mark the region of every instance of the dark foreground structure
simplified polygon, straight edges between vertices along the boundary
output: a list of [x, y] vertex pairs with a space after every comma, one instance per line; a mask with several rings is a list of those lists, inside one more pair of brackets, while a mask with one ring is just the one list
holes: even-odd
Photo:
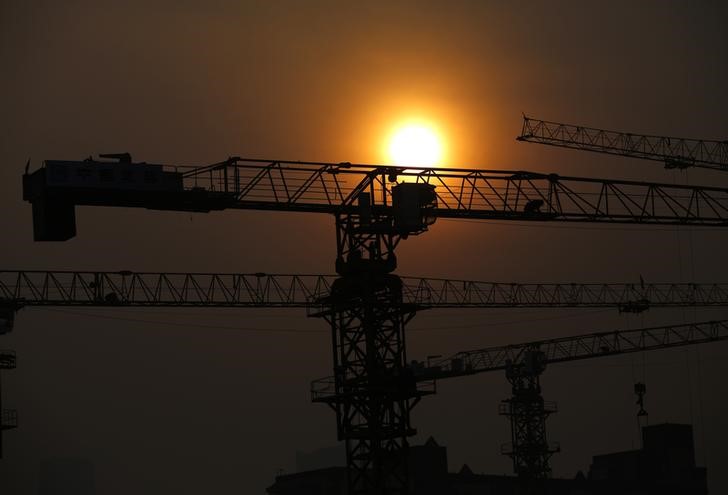
[[[411, 411], [424, 396], [436, 393], [433, 380], [416, 381], [407, 362], [405, 327], [419, 310], [425, 309], [427, 300], [408, 305], [401, 278], [395, 273], [397, 265], [396, 248], [402, 240], [427, 232], [437, 218], [539, 222], [606, 223], [728, 227], [728, 188], [572, 177], [515, 170], [462, 169], [248, 159], [233, 157], [207, 166], [189, 167], [133, 162], [130, 153], [112, 153], [80, 161], [46, 160], [44, 166], [30, 173], [28, 162], [23, 177], [23, 198], [32, 204], [35, 241], [65, 241], [76, 236], [75, 206], [135, 207], [156, 210], [205, 213], [231, 209], [327, 214], [333, 216], [336, 233], [336, 279], [328, 292], [317, 297], [322, 309], [310, 315], [324, 319], [331, 327], [334, 375], [313, 382], [312, 400], [330, 406], [336, 413], [337, 436], [346, 449], [348, 495], [408, 495], [422, 490], [410, 483], [409, 438], [417, 433], [411, 422]], [[544, 419], [552, 411], [543, 405], [536, 373], [512, 373], [514, 396], [505, 412], [520, 432], [514, 438], [511, 454], [521, 479], [543, 479], [549, 476], [548, 457], [556, 451], [545, 443]], [[681, 168], [692, 163], [686, 157], [667, 155], [664, 149], [659, 154], [669, 166]], [[629, 307], [629, 311], [644, 310], [644, 303]]]
[[[705, 468], [696, 467], [692, 428], [689, 424], [661, 424], [643, 427], [643, 449], [594, 456], [587, 477], [580, 472], [572, 479], [553, 479], [530, 481], [511, 476], [476, 474], [465, 464], [457, 473], [448, 473], [446, 447], [439, 446], [432, 437], [424, 445], [409, 447], [410, 494], [419, 495], [525, 495], [529, 494], [548, 495], [703, 495], [707, 494], [707, 472]], [[346, 467], [341, 466], [277, 476], [274, 484], [267, 489], [268, 495], [347, 495]]]

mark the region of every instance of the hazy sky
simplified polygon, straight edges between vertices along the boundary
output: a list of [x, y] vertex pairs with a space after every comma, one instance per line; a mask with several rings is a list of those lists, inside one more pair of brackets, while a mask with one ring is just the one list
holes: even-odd
[[[667, 172], [658, 164], [516, 143], [522, 115], [634, 132], [714, 139], [728, 138], [728, 9], [724, 2], [627, 1], [619, 2], [375, 2], [93, 1], [3, 1], [0, 5], [0, 188], [3, 269], [43, 269], [332, 273], [335, 253], [333, 219], [309, 214], [229, 212], [204, 215], [97, 208], [78, 208], [78, 237], [66, 243], [33, 244], [30, 206], [21, 199], [21, 174], [29, 157], [36, 168], [44, 159], [80, 159], [92, 154], [127, 151], [141, 161], [187, 164], [213, 163], [231, 155], [298, 160], [382, 162], [386, 137], [397, 123], [417, 117], [436, 123], [447, 144], [443, 165], [556, 172], [563, 174], [728, 186], [728, 178], [710, 171]], [[60, 310], [22, 309], [15, 332], [1, 338], [0, 347], [17, 350], [19, 369], [3, 374], [3, 406], [19, 409], [21, 429], [5, 433], [0, 488], [4, 493], [35, 494], [40, 461], [55, 457], [79, 457], [94, 462], [98, 495], [176, 493], [262, 493], [278, 470], [293, 471], [295, 450], [309, 451], [335, 444], [334, 416], [325, 406], [309, 404], [308, 381], [331, 373], [330, 346], [324, 324], [296, 311]], [[403, 242], [398, 253], [400, 274], [502, 281], [627, 282], [728, 281], [727, 233], [717, 229], [579, 227], [440, 221], [426, 235]], [[591, 455], [632, 448], [636, 441], [633, 381], [646, 378], [651, 422], [694, 422], [699, 463], [706, 464], [712, 493], [728, 491], [724, 449], [728, 400], [723, 396], [726, 344], [554, 367], [544, 375], [544, 396], [561, 404], [549, 425], [550, 438], [561, 442], [563, 452], [552, 459], [555, 475], [568, 477], [588, 468]], [[595, 311], [499, 311], [422, 313], [413, 322], [408, 340], [410, 357], [597, 330], [726, 317], [725, 311], [654, 311], [636, 318]], [[510, 440], [506, 420], [497, 416], [497, 403], [510, 392], [503, 376], [496, 374], [447, 383], [415, 409], [416, 442], [431, 435], [448, 447], [452, 470], [467, 462], [476, 472], [509, 473], [510, 461], [498, 455], [500, 443]], [[279, 333], [272, 329], [319, 329], [322, 333]], [[183, 326], [190, 322], [238, 329], [202, 329]], [[155, 320], [159, 325], [118, 318]]]

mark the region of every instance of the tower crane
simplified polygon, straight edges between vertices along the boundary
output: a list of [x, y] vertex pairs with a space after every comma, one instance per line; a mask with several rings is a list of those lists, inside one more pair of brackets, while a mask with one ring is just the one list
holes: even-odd
[[235, 157], [208, 166], [186, 168], [133, 162], [128, 154], [107, 155], [112, 161], [90, 159], [83, 161], [47, 160], [42, 168], [23, 175], [23, 198], [32, 203], [35, 240], [67, 240], [75, 235], [75, 205], [116, 206], [196, 212], [230, 209], [245, 209], [332, 214], [336, 229], [336, 278], [323, 308], [313, 313], [325, 319], [332, 328], [335, 393], [328, 401], [336, 410], [338, 437], [346, 443], [349, 494], [406, 494], [409, 488], [406, 461], [407, 438], [416, 432], [410, 423], [410, 411], [424, 394], [401, 382], [407, 366], [404, 329], [419, 308], [405, 303], [402, 280], [392, 273], [396, 267], [395, 249], [402, 239], [425, 232], [437, 218], [450, 218], [711, 226], [728, 225], [728, 189], [722, 188], [569, 177], [523, 171], [435, 168], [411, 168], [359, 164], [254, 160]]
[[[0, 306], [16, 311], [22, 308], [59, 306], [96, 307], [305, 308], [318, 311], [336, 276], [251, 273], [156, 273], [123, 271], [105, 272], [0, 270]], [[460, 352], [446, 358], [424, 362], [412, 361], [406, 369], [420, 385], [420, 392], [434, 393], [436, 380], [505, 369], [514, 397], [502, 403], [500, 411], [511, 418], [513, 440], [506, 451], [513, 459], [515, 472], [521, 476], [539, 478], [549, 475], [548, 459], [554, 451], [553, 446], [545, 442], [545, 419], [555, 408], [555, 403], [542, 400], [539, 378], [547, 364], [728, 339], [728, 322], [719, 321], [687, 325], [589, 334]], [[728, 305], [728, 284], [553, 284], [505, 284], [472, 281], [402, 277], [404, 301], [422, 308], [542, 308], [613, 307], [623, 311], [625, 307], [715, 307]], [[327, 402], [335, 389], [333, 377], [312, 382], [312, 397], [315, 402]], [[13, 369], [16, 365], [15, 351], [0, 351], [0, 369]], [[17, 411], [4, 410], [4, 429], [17, 427]]]
[[[190, 307], [213, 308], [305, 308], [309, 311], [321, 311], [336, 279], [335, 275], [246, 273], [173, 273], [122, 271], [90, 271], [0, 270], [0, 317], [0, 334], [12, 331], [15, 312], [26, 307], [70, 306], [81, 307]], [[639, 312], [652, 308], [681, 307], [728, 307], [728, 284], [648, 283], [635, 284], [525, 283], [501, 283], [431, 278], [402, 277], [404, 303], [420, 309], [473, 308], [616, 308], [621, 312]], [[0, 351], [0, 369], [12, 369], [16, 367], [15, 352]], [[5, 410], [3, 428], [17, 427], [17, 410]]]
[[[509, 417], [511, 425], [511, 442], [502, 446], [502, 452], [512, 457], [514, 470], [520, 477], [534, 479], [545, 478], [550, 476], [549, 457], [560, 450], [558, 444], [547, 442], [546, 423], [547, 416], [556, 411], [556, 403], [542, 399], [540, 377], [548, 365], [566, 362], [728, 340], [728, 320], [713, 321], [631, 330], [620, 330], [579, 335], [460, 352], [428, 363], [413, 361], [407, 369], [408, 375], [402, 379], [412, 380], [410, 386], [434, 392], [436, 380], [504, 370], [512, 388], [512, 397], [503, 401], [499, 409], [501, 414]], [[335, 397], [335, 381], [332, 376], [312, 382], [311, 393], [314, 401], [328, 403]]]
[[516, 140], [554, 146], [644, 159], [663, 162], [667, 169], [681, 169], [696, 167], [719, 170], [728, 170], [728, 140], [718, 141], [691, 139], [627, 133], [534, 119], [524, 115], [521, 134]]

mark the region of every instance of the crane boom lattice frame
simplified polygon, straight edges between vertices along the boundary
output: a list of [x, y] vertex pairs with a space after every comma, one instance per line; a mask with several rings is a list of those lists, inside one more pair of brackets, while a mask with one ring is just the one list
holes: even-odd
[[[435, 218], [524, 219], [579, 221], [607, 220], [631, 223], [704, 223], [725, 221], [728, 206], [726, 189], [720, 188], [572, 177], [524, 171], [428, 168], [424, 169], [371, 165], [275, 161], [271, 162], [235, 158], [215, 165], [189, 171], [184, 175], [188, 187], [205, 189], [229, 200], [231, 208], [249, 208], [295, 210], [316, 212], [343, 213], [356, 207], [356, 201], [362, 192], [371, 191], [374, 206], [391, 207], [393, 181], [425, 183], [435, 186], [437, 205], [430, 214]], [[538, 201], [544, 202], [536, 209]]]
[[[15, 308], [26, 306], [122, 306], [257, 307], [307, 308], [311, 311], [322, 311], [337, 275], [240, 273], [180, 273], [113, 271], [100, 272], [27, 270], [0, 270], [0, 303]], [[617, 307], [624, 311], [637, 311], [653, 307], [728, 306], [728, 284], [652, 283], [637, 284], [507, 283], [410, 277], [402, 277], [403, 302], [423, 308], [497, 308], [520, 307], [526, 308]]]
[[517, 139], [521, 141], [536, 143], [566, 148], [596, 152], [663, 162], [666, 168], [681, 168], [696, 167], [720, 170], [728, 170], [728, 141], [714, 141], [627, 133], [534, 119], [524, 116], [521, 134]]
[[[397, 181], [432, 185], [435, 200], [426, 213], [431, 218], [459, 218], [491, 220], [550, 221], [680, 225], [721, 226], [728, 224], [728, 192], [727, 188], [570, 177], [533, 172], [466, 169], [418, 169], [387, 166], [250, 160], [234, 158], [212, 166], [191, 168], [185, 172], [180, 172], [181, 167], [95, 162], [46, 161], [44, 167], [24, 176], [24, 198], [33, 204], [37, 240], [65, 240], [75, 235], [75, 205], [140, 207], [152, 209], [205, 212], [228, 209], [245, 209], [333, 214], [345, 221], [348, 216], [363, 211], [386, 222], [394, 223], [392, 212]], [[101, 180], [107, 170], [109, 177], [121, 176], [131, 167], [158, 167], [151, 171], [166, 170], [173, 185], [162, 189], [134, 189]], [[44, 224], [52, 222], [61, 226], [60, 232], [43, 232]], [[83, 172], [83, 180], [66, 179], [72, 171]], [[360, 203], [363, 194], [369, 195], [369, 204]]]
[[507, 369], [509, 363], [518, 363], [524, 361], [529, 352], [537, 351], [544, 356], [545, 364], [550, 364], [668, 348], [673, 347], [728, 340], [728, 320], [711, 321], [631, 330], [623, 330], [595, 333], [537, 341], [514, 345], [498, 346], [458, 353], [443, 359], [431, 362], [432, 367], [417, 373], [418, 379], [427, 380], [438, 379]]

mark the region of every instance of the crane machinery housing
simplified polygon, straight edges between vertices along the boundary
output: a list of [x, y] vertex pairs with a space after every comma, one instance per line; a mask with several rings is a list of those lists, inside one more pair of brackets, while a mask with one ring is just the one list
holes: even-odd
[[[336, 412], [338, 436], [346, 445], [349, 494], [407, 494], [407, 438], [416, 433], [410, 422], [410, 411], [425, 393], [409, 378], [404, 329], [420, 307], [404, 299], [403, 281], [392, 273], [396, 267], [395, 249], [402, 239], [425, 232], [437, 218], [450, 218], [709, 226], [728, 225], [728, 189], [723, 188], [570, 177], [522, 171], [440, 168], [412, 168], [342, 163], [294, 162], [232, 158], [209, 166], [185, 168], [134, 164], [128, 154], [106, 155], [113, 160], [45, 161], [45, 166], [23, 176], [23, 197], [32, 203], [35, 240], [67, 240], [75, 235], [75, 205], [141, 207], [151, 209], [206, 212], [227, 209], [248, 209], [332, 214], [336, 230], [336, 279], [316, 316], [324, 318], [331, 326], [335, 392], [326, 399]], [[131, 167], [141, 167], [142, 173], [124, 174]]]

